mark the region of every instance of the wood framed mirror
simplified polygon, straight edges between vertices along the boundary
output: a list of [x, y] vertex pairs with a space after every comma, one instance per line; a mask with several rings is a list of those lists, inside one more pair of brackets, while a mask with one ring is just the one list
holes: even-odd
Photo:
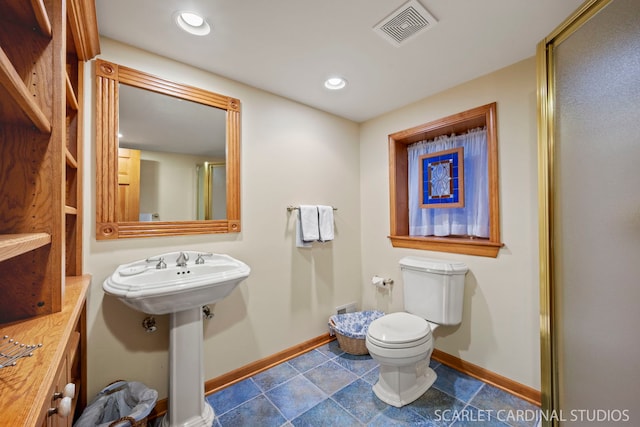
[[[120, 65], [97, 59], [95, 68], [96, 86], [96, 235], [97, 240], [145, 237], [240, 232], [240, 100], [171, 81]], [[207, 200], [214, 198], [224, 205], [218, 208], [226, 217], [222, 219], [198, 220], [198, 205], [203, 196], [196, 193], [204, 186], [198, 184], [198, 167], [204, 163], [225, 164], [223, 196], [206, 195]], [[141, 134], [142, 130], [155, 130], [155, 135]], [[172, 168], [179, 172], [175, 175], [167, 175]], [[159, 160], [170, 158], [168, 165]], [[181, 207], [186, 213], [174, 212]]]

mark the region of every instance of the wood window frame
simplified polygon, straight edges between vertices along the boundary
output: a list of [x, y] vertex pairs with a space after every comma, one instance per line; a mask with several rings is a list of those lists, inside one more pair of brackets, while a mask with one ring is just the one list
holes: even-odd
[[[390, 229], [389, 238], [393, 247], [428, 250], [497, 258], [500, 248], [505, 245], [500, 241], [498, 154], [496, 103], [494, 102], [389, 135]], [[409, 236], [408, 186], [408, 157], [407, 148], [409, 144], [425, 140], [430, 140], [442, 135], [459, 134], [470, 129], [487, 126], [487, 139], [489, 184], [489, 238], [457, 237]]]

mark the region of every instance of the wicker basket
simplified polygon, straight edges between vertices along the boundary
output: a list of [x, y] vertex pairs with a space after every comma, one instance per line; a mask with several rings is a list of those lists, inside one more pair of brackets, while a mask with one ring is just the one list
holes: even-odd
[[332, 319], [330, 322], [334, 328], [334, 332], [340, 347], [344, 352], [354, 355], [363, 355], [368, 354], [368, 350], [366, 347], [366, 340], [364, 339], [353, 338], [343, 335], [335, 329], [335, 324]]
[[137, 421], [133, 418], [128, 416], [125, 416], [109, 424], [109, 427], [121, 426], [124, 425], [120, 423], [126, 422], [124, 421], [129, 422], [130, 426], [131, 427], [147, 427], [147, 421], [148, 417], [146, 417], [142, 419]]
[[369, 326], [372, 321], [384, 315], [384, 313], [379, 311], [362, 311], [364, 312], [349, 313], [331, 316], [329, 323], [330, 330], [336, 335], [340, 348], [345, 352], [354, 355], [364, 355], [369, 353], [366, 347], [366, 333]]

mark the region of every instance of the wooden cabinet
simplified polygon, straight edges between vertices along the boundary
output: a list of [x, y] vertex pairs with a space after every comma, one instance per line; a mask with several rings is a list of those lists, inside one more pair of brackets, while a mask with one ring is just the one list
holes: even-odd
[[[86, 385], [82, 372], [83, 360], [82, 356], [86, 337], [83, 331], [85, 324], [84, 313], [83, 309], [74, 329], [70, 336], [58, 368], [49, 396], [49, 404], [44, 406], [42, 415], [46, 415], [43, 425], [54, 427], [72, 427], [74, 416], [77, 408], [84, 408], [86, 405], [84, 389]], [[64, 412], [64, 406], [69, 413]]]
[[[64, 304], [60, 312], [0, 325], [0, 335], [6, 335], [29, 344], [39, 343], [43, 346], [33, 351], [33, 356], [19, 359], [15, 366], [0, 369], [0, 426], [20, 427], [61, 426], [71, 425], [73, 419], [86, 405], [86, 293], [90, 283], [90, 276], [69, 277], [66, 284]], [[70, 416], [63, 417], [53, 410], [58, 408], [62, 399], [54, 394], [62, 391], [68, 383], [75, 383], [75, 395], [71, 402]]]
[[[100, 53], [94, 0], [1, 0], [0, 5], [0, 295], [0, 335], [8, 335], [24, 342], [43, 343], [43, 347], [36, 350], [33, 357], [20, 359], [15, 367], [0, 368], [0, 425], [50, 426], [71, 425], [74, 409], [86, 406], [84, 384], [86, 380], [85, 354], [85, 294], [90, 279], [82, 274], [82, 183], [83, 63]], [[61, 399], [52, 399], [53, 394], [70, 382], [76, 383], [78, 389], [70, 417], [47, 416], [50, 407], [54, 409]]]

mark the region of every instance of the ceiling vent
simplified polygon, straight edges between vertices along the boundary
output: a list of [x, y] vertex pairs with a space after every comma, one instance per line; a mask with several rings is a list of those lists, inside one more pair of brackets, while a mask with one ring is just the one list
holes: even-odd
[[408, 40], [436, 24], [437, 20], [416, 0], [410, 0], [373, 27], [376, 32], [395, 46], [400, 46]]

